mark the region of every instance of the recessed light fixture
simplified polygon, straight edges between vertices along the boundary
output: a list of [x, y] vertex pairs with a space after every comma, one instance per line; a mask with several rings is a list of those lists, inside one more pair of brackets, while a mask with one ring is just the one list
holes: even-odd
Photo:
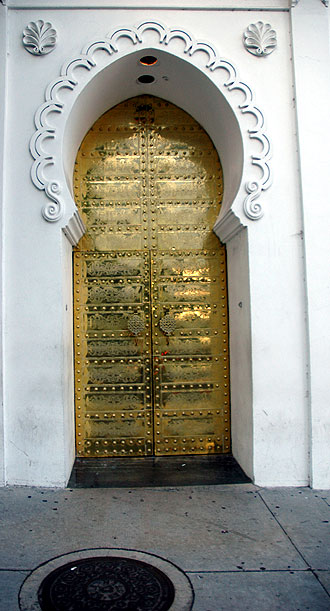
[[138, 80], [139, 83], [144, 84], [150, 84], [154, 82], [155, 80], [155, 79], [152, 75], [146, 74], [139, 76], [137, 80]]
[[152, 66], [156, 64], [158, 60], [155, 56], [150, 55], [146, 55], [139, 59], [140, 64], [148, 66]]

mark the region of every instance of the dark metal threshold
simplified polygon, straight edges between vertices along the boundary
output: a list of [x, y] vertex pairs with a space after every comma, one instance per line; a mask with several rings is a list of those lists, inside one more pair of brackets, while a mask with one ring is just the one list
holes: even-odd
[[232, 455], [226, 454], [222, 455], [155, 457], [133, 458], [76, 458], [68, 485], [69, 488], [151, 487], [232, 484], [248, 483], [252, 481], [245, 474]]

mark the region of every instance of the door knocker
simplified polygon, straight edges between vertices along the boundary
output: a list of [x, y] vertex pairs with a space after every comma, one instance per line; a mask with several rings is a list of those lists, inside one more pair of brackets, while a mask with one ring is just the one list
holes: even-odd
[[169, 337], [174, 331], [176, 327], [176, 321], [171, 315], [167, 314], [161, 318], [159, 322], [159, 326], [162, 331], [165, 335], [166, 336], [167, 344], [169, 344]]
[[129, 317], [128, 324], [128, 329], [130, 332], [135, 338], [135, 343], [137, 346], [137, 336], [141, 334], [144, 329], [144, 322], [142, 318], [137, 314], [134, 314]]

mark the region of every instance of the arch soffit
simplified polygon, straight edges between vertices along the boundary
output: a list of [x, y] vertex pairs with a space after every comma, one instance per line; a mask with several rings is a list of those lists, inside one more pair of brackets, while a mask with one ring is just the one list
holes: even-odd
[[[30, 141], [30, 150], [34, 160], [31, 170], [31, 178], [34, 185], [40, 190], [44, 190], [48, 200], [42, 209], [42, 215], [46, 221], [55, 222], [62, 220], [64, 233], [73, 245], [77, 243], [85, 230], [66, 180], [62, 164], [63, 138], [71, 108], [84, 87], [92, 80], [98, 70], [95, 52], [102, 51], [107, 54], [107, 62], [103, 69], [112, 63], [113, 59], [127, 54], [127, 41], [136, 47], [144, 48], [148, 41], [148, 33], [158, 33], [158, 43], [153, 41], [150, 47], [162, 50], [178, 38], [184, 42], [180, 56], [196, 67], [196, 52], [202, 52], [204, 57], [203, 66], [207, 75], [214, 83], [229, 104], [238, 122], [245, 148], [245, 157], [242, 171], [241, 186], [230, 198], [229, 206], [223, 206], [214, 228], [216, 232], [223, 241], [227, 241], [248, 223], [243, 219], [257, 220], [263, 216], [263, 208], [259, 198], [271, 183], [271, 172], [269, 164], [271, 153], [269, 140], [264, 131], [264, 116], [260, 109], [254, 104], [253, 93], [248, 85], [239, 80], [236, 70], [232, 63], [219, 55], [214, 47], [207, 42], [195, 40], [188, 32], [180, 28], [170, 29], [158, 22], [146, 21], [135, 27], [127, 27], [117, 28], [102, 40], [93, 41], [84, 47], [81, 54], [63, 65], [60, 76], [50, 82], [45, 93], [45, 101], [37, 110], [35, 116], [36, 131]], [[88, 72], [87, 79], [79, 79], [76, 68], [85, 68]], [[69, 102], [60, 100], [59, 93], [64, 88], [69, 94]], [[239, 103], [231, 94], [238, 91], [244, 96]], [[221, 70], [225, 78], [221, 85], [215, 77]], [[252, 141], [258, 141], [260, 150], [257, 154]], [[125, 41], [124, 51], [121, 47], [121, 41]], [[255, 123], [251, 128], [251, 114]], [[50, 141], [56, 144], [52, 146], [46, 144]], [[51, 166], [51, 178], [49, 174], [49, 166]]]

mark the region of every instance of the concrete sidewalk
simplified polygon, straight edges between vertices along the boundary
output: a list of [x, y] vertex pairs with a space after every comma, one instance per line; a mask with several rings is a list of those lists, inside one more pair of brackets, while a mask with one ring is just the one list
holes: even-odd
[[330, 609], [330, 492], [314, 491], [308, 488], [261, 489], [251, 484], [180, 487], [173, 488], [48, 489], [18, 487], [0, 488], [1, 543], [0, 556], [0, 611], [18, 611], [18, 591], [25, 578], [40, 564], [60, 555], [78, 550], [101, 547], [133, 549], [154, 554], [174, 563], [187, 573], [196, 594], [192, 611], [251, 610], [317, 611]]

